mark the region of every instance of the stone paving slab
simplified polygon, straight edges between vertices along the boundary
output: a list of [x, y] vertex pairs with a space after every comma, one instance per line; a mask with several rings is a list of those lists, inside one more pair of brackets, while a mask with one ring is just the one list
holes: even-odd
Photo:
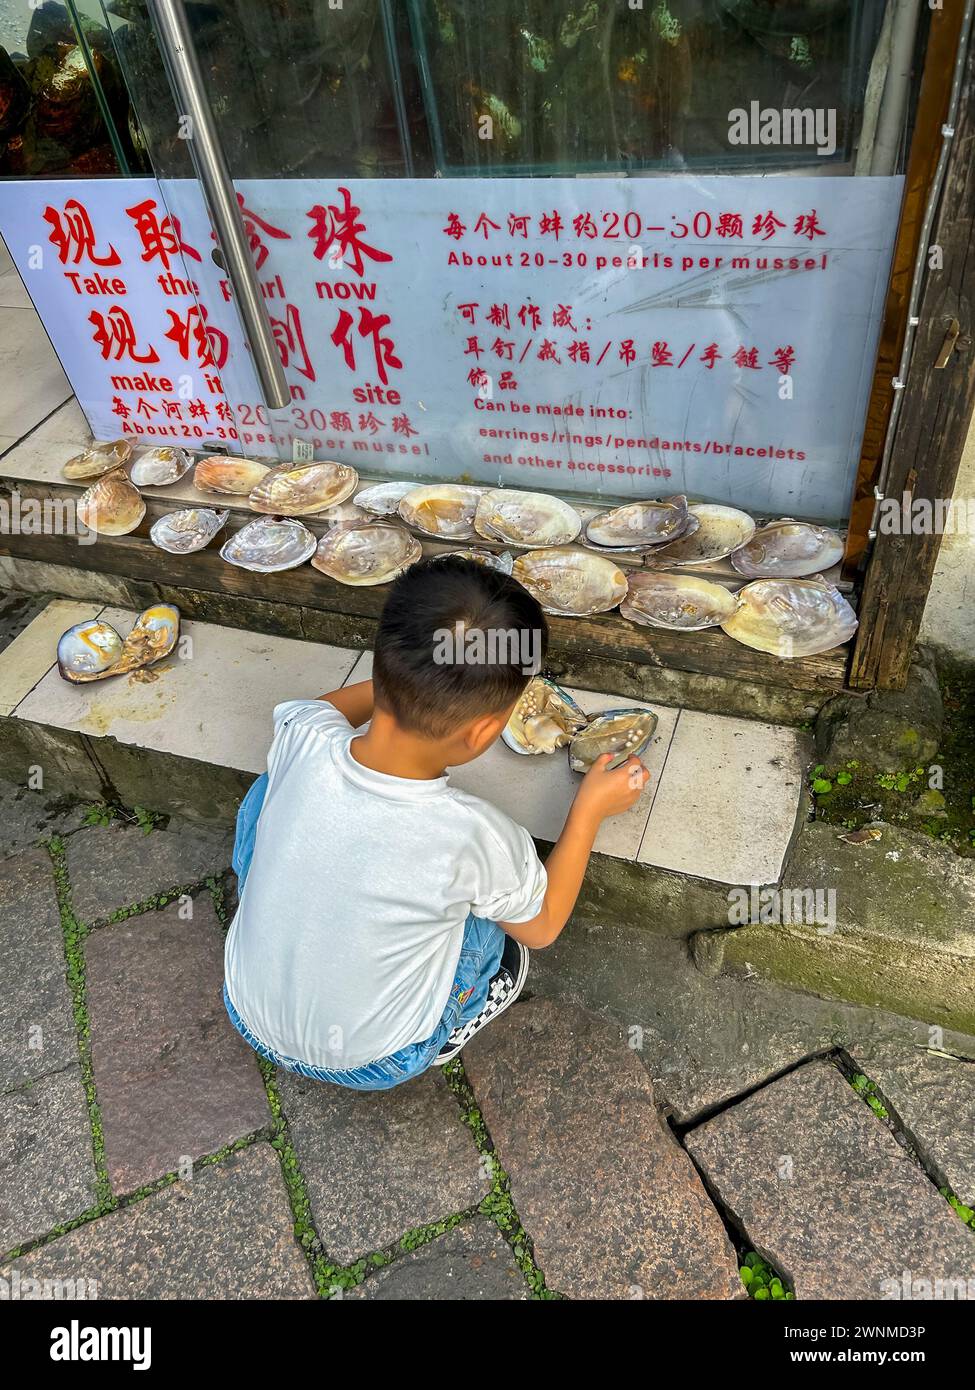
[[267, 1144], [259, 1143], [216, 1164], [199, 1169], [192, 1181], [179, 1183], [88, 1224], [15, 1261], [0, 1272], [8, 1281], [17, 1270], [21, 1279], [94, 1279], [100, 1299], [304, 1299], [316, 1296], [309, 1267], [293, 1235], [293, 1218], [276, 1153]]
[[233, 842], [231, 833], [189, 826], [146, 833], [139, 827], [115, 822], [108, 826], [91, 826], [69, 837], [66, 843], [67, 862], [73, 912], [79, 921], [90, 924], [107, 920], [115, 910], [145, 901], [173, 887], [193, 885], [229, 869]]
[[[648, 1070], [658, 1103], [663, 1102], [679, 1124], [687, 1125], [802, 1062], [840, 1048], [890, 1046], [909, 1051], [929, 1044], [928, 1025], [878, 1009], [797, 993], [775, 983], [729, 975], [710, 978], [695, 966], [685, 943], [642, 927], [603, 926], [574, 918], [552, 947], [532, 955], [528, 986], [532, 993], [592, 1010], [618, 1023]], [[943, 1049], [975, 1059], [975, 1038], [945, 1029]]]
[[87, 809], [85, 805], [68, 797], [31, 789], [27, 785], [0, 780], [0, 859], [32, 847], [56, 834], [64, 836], [79, 828]]
[[931, 1182], [830, 1062], [804, 1065], [688, 1133], [685, 1143], [715, 1192], [754, 1247], [790, 1281], [798, 1299], [882, 1300], [902, 1285], [904, 1270], [911, 1279], [975, 1279], [975, 1235], [959, 1220]]
[[510, 1177], [512, 1199], [550, 1288], [574, 1298], [731, 1299], [742, 1295], [735, 1255], [722, 1223], [688, 1157], [658, 1117], [646, 1071], [616, 1029], [591, 1014], [538, 999], [516, 1005], [469, 1044], [463, 1053], [465, 1068], [501, 1162]]
[[937, 1055], [921, 1049], [887, 1044], [857, 1044], [851, 1051], [859, 1069], [875, 1083], [884, 1101], [919, 1154], [922, 1162], [940, 1185], [947, 1185], [964, 1204], [975, 1208], [975, 1062]]
[[94, 931], [85, 941], [92, 1056], [97, 1096], [101, 1107], [108, 1167], [113, 1189], [120, 1195], [178, 1168], [182, 1160], [202, 1157], [266, 1125], [271, 1118], [255, 1055], [229, 1023], [222, 1000], [223, 937], [210, 900], [205, 894], [193, 900], [193, 920], [183, 920], [179, 903]]
[[429, 1243], [371, 1274], [364, 1283], [343, 1294], [343, 1299], [399, 1301], [495, 1301], [528, 1300], [529, 1293], [525, 1280], [504, 1237], [489, 1218], [476, 1216]]
[[29, 849], [0, 862], [0, 1048], [0, 1091], [14, 1087], [77, 1061], [77, 1042], [66, 975], [63, 939], [50, 856], [42, 849]]
[[306, 1179], [314, 1220], [329, 1258], [343, 1265], [386, 1247], [413, 1228], [432, 1223], [478, 1204], [491, 1186], [458, 1105], [439, 1070], [432, 1069], [420, 1077], [386, 1092], [355, 1092], [278, 1071], [276, 1081], [298, 1161]]
[[95, 1204], [96, 1181], [90, 1125], [78, 1063], [0, 1097], [0, 1253], [48, 1233], [53, 1227], [76, 1217]]

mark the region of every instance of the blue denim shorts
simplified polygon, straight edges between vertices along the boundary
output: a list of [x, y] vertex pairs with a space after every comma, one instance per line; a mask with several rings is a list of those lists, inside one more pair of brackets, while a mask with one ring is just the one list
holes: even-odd
[[[337, 1070], [316, 1067], [295, 1058], [281, 1055], [257, 1038], [239, 1015], [224, 985], [223, 998], [231, 1022], [252, 1048], [273, 1065], [297, 1074], [359, 1090], [387, 1090], [422, 1073], [432, 1064], [454, 1028], [478, 1015], [486, 1005], [490, 980], [498, 970], [505, 942], [505, 934], [496, 923], [470, 914], [465, 924], [462, 945], [454, 982], [438, 1027], [428, 1039], [412, 1044], [384, 1058], [357, 1069]], [[242, 889], [254, 850], [257, 822], [267, 788], [267, 775], [263, 774], [250, 788], [238, 813], [233, 865]]]

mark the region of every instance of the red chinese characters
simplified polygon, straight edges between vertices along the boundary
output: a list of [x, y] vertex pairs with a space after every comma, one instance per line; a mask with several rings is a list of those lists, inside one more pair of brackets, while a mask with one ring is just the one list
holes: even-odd
[[190, 257], [198, 262], [202, 259], [198, 251], [183, 240], [179, 220], [168, 215], [159, 220], [156, 199], [150, 198], [125, 210], [132, 220], [142, 245], [142, 260], [148, 262], [157, 257], [166, 270], [172, 269], [171, 258], [178, 257], [181, 253]]
[[222, 368], [226, 362], [229, 350], [229, 341], [226, 334], [219, 329], [207, 323], [208, 313], [204, 306], [190, 305], [183, 316], [172, 308], [166, 311], [171, 321], [170, 326], [164, 336], [175, 343], [181, 357], [188, 362], [192, 351], [199, 366]]
[[76, 199], [68, 199], [60, 213], [54, 206], [46, 206], [43, 218], [52, 227], [48, 239], [57, 248], [60, 264], [66, 264], [70, 260], [76, 265], [86, 258], [92, 265], [113, 266], [121, 264], [121, 257], [113, 245], [109, 244], [106, 251], [100, 253], [97, 246], [96, 237], [90, 217], [84, 205]]
[[159, 355], [151, 345], [140, 351], [135, 328], [128, 311], [119, 305], [112, 305], [106, 314], [94, 309], [88, 317], [95, 330], [91, 337], [100, 349], [103, 360], [121, 361], [125, 358], [137, 363], [152, 364], [159, 362]]
[[[391, 322], [387, 314], [374, 314], [367, 306], [360, 306], [358, 310], [359, 318], [357, 327], [358, 337], [371, 340], [376, 370], [383, 385], [388, 385], [387, 367], [401, 369], [403, 364], [395, 352], [395, 345], [391, 337], [386, 336], [382, 330]], [[354, 320], [352, 314], [341, 309], [336, 326], [331, 335], [332, 342], [342, 350], [346, 364], [351, 371], [356, 369], [355, 349], [352, 334]]]
[[362, 209], [352, 204], [350, 190], [338, 187], [343, 200], [342, 207], [332, 204], [326, 206], [314, 205], [308, 214], [314, 224], [308, 234], [314, 243], [314, 256], [320, 260], [334, 247], [331, 261], [337, 265], [351, 264], [352, 269], [361, 277], [365, 271], [364, 256], [377, 263], [393, 261], [391, 255], [368, 244], [361, 235], [366, 230], [365, 223], [358, 220]]

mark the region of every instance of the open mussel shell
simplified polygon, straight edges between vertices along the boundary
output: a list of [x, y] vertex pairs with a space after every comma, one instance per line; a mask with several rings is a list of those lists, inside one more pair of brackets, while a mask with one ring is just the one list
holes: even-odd
[[147, 449], [139, 453], [131, 463], [129, 469], [129, 478], [138, 487], [167, 485], [177, 481], [188, 471], [192, 461], [190, 455], [181, 449], [166, 446]]
[[331, 461], [321, 461], [307, 464], [283, 464], [270, 470], [250, 493], [249, 500], [252, 509], [274, 515], [297, 516], [319, 513], [336, 506], [351, 497], [358, 485], [358, 473], [351, 466]]
[[428, 535], [447, 540], [470, 540], [478, 537], [473, 521], [483, 489], [459, 484], [431, 484], [413, 488], [398, 504], [399, 515], [410, 525]]
[[138, 488], [132, 483], [123, 468], [118, 468], [100, 478], [83, 493], [77, 504], [77, 516], [84, 526], [99, 535], [125, 535], [135, 530], [145, 515], [146, 507]]
[[193, 476], [193, 484], [199, 491], [232, 495], [248, 495], [271, 470], [268, 466], [249, 459], [217, 455], [201, 459], [196, 465]]
[[410, 493], [416, 490], [417, 485], [413, 480], [378, 483], [357, 492], [354, 498], [354, 503], [365, 511], [375, 515], [390, 516], [397, 514], [400, 501]]
[[203, 549], [224, 528], [230, 512], [204, 508], [186, 508], [160, 517], [150, 528], [150, 540], [159, 548], [172, 554], [188, 554]]
[[73, 683], [87, 683], [145, 668], [167, 657], [173, 650], [179, 637], [180, 611], [171, 605], [159, 604], [142, 611], [124, 642], [112, 625], [95, 621], [76, 625], [65, 632], [59, 640], [57, 652], [58, 668], [62, 677]]
[[63, 472], [64, 477], [71, 480], [85, 480], [94, 479], [128, 463], [132, 455], [132, 445], [128, 440], [122, 438], [109, 442], [94, 442], [82, 452], [71, 459], [64, 465]]
[[748, 514], [736, 508], [719, 504], [692, 504], [688, 510], [688, 515], [699, 523], [693, 532], [689, 529], [677, 539], [655, 549], [646, 556], [648, 566], [664, 568], [701, 565], [726, 558], [733, 552], [749, 542], [755, 533], [756, 523]]
[[258, 518], [246, 524], [226, 540], [220, 551], [221, 559], [244, 569], [261, 573], [272, 573], [296, 567], [304, 563], [314, 554], [317, 543], [316, 536], [298, 520], [288, 517], [269, 517]]
[[77, 682], [97, 679], [113, 667], [120, 658], [123, 644], [120, 635], [111, 625], [97, 621], [89, 621], [75, 625], [63, 633], [59, 640], [57, 648], [57, 661], [59, 672], [64, 679]]
[[858, 626], [856, 615], [846, 599], [821, 576], [807, 578], [785, 579], [773, 578], [756, 580], [744, 586], [738, 593], [736, 611], [720, 625], [728, 635], [747, 646], [787, 659], [806, 657], [827, 651], [849, 640]]
[[422, 546], [403, 526], [374, 519], [364, 522], [340, 523], [332, 527], [320, 540], [311, 563], [317, 569], [341, 583], [356, 586], [370, 586], [389, 582], [422, 557]]
[[628, 578], [628, 591], [619, 608], [623, 616], [638, 624], [675, 630], [694, 631], [718, 625], [732, 615], [736, 608], [736, 596], [721, 585], [691, 572], [674, 574], [644, 571], [632, 572]]
[[527, 547], [553, 546], [571, 543], [580, 533], [582, 522], [574, 508], [559, 498], [548, 494], [506, 489], [491, 489], [484, 493], [477, 505], [474, 518], [475, 530], [483, 538], [501, 543]]
[[546, 612], [568, 616], [585, 616], [611, 610], [617, 606], [627, 591], [626, 577], [614, 561], [588, 551], [556, 548], [546, 548], [527, 552], [515, 559], [512, 574], [538, 601]]
[[470, 547], [440, 552], [429, 558], [438, 559], [443, 559], [451, 556], [469, 560], [508, 575], [512, 574], [513, 558], [510, 552], [504, 551], [498, 553], [475, 547]]
[[731, 555], [731, 563], [738, 572], [749, 578], [771, 577], [798, 578], [825, 571], [842, 559], [845, 545], [839, 534], [828, 528], [786, 518], [771, 523], [757, 530], [751, 540]]
[[652, 740], [658, 721], [656, 714], [649, 710], [636, 708], [623, 708], [604, 712], [592, 718], [584, 729], [574, 736], [569, 746], [569, 763], [572, 771], [586, 773], [603, 754], [612, 753], [613, 758], [606, 768], [611, 770], [621, 765], [631, 756], [641, 758]]
[[515, 752], [524, 755], [552, 754], [557, 748], [567, 746], [575, 735], [587, 726], [588, 718], [568, 693], [551, 680], [543, 677], [534, 677], [527, 686], [501, 734], [503, 742]]
[[585, 538], [588, 543], [607, 549], [632, 550], [658, 546], [676, 539], [684, 533], [688, 522], [688, 503], [685, 495], [677, 495], [665, 499], [627, 503], [594, 516], [586, 525]]
[[111, 675], [120, 674], [151, 665], [163, 659], [171, 653], [179, 637], [180, 623], [179, 609], [167, 604], [157, 604], [143, 611], [138, 617], [132, 629], [124, 640], [121, 656], [116, 666], [104, 674]]

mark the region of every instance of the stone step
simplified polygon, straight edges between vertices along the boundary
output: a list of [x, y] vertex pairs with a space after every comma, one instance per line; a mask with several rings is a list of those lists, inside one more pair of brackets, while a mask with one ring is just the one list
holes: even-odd
[[[372, 662], [368, 653], [196, 622], [184, 623], [178, 652], [153, 669], [148, 683], [132, 677], [77, 686], [62, 680], [53, 661], [58, 635], [71, 624], [94, 616], [91, 606], [54, 600], [0, 656], [0, 691], [7, 714], [2, 727], [7, 776], [23, 781], [32, 762], [48, 773], [46, 753], [53, 739], [62, 756], [54, 767], [66, 789], [97, 796], [107, 778], [124, 803], [229, 821], [251, 777], [264, 769], [274, 704], [288, 698], [317, 695], [350, 681], [368, 678]], [[796, 826], [808, 747], [803, 736], [788, 728], [654, 705], [660, 723], [647, 759], [653, 778], [634, 809], [603, 824], [596, 846], [600, 859], [692, 876], [716, 886], [776, 881]], [[451, 772], [452, 783], [493, 800], [544, 842], [556, 840], [579, 781], [564, 756], [522, 759], [499, 742], [475, 763]], [[596, 691], [574, 691], [583, 708], [592, 713], [619, 704], [619, 698]], [[135, 619], [132, 612], [104, 608], [99, 615], [124, 633]]]
[[964, 1298], [975, 1285], [975, 1234], [962, 1223], [930, 1180], [831, 1062], [817, 1062], [802, 1066], [686, 1134], [687, 1147], [713, 1191], [756, 1250], [787, 1278], [799, 1299], [866, 1300], [930, 1296], [938, 1281], [961, 1280]]
[[589, 1013], [537, 999], [517, 1004], [470, 1043], [463, 1053], [464, 1066], [500, 1162], [510, 1178], [512, 1200], [533, 1242], [533, 1256], [549, 1287], [573, 1299], [730, 1299], [743, 1296], [734, 1250], [719, 1216], [687, 1156], [658, 1115], [648, 1074], [619, 1031]]

